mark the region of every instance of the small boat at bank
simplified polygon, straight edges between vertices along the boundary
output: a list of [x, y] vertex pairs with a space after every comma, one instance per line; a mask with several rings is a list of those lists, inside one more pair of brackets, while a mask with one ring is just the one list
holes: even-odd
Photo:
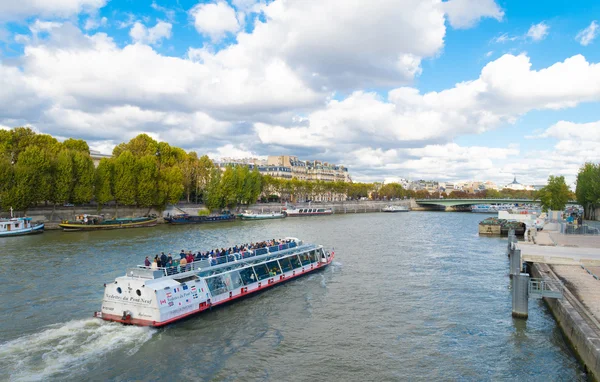
[[226, 213], [218, 215], [196, 216], [187, 214], [171, 215], [164, 218], [165, 221], [170, 224], [198, 224], [207, 223], [222, 222], [233, 221], [237, 218], [234, 214]]
[[64, 231], [84, 231], [101, 230], [114, 229], [135, 228], [156, 226], [157, 222], [157, 218], [152, 216], [140, 217], [121, 218], [107, 219], [103, 216], [99, 215], [89, 215], [85, 214], [77, 217], [77, 220], [66, 220], [59, 224], [59, 227], [63, 228]]
[[515, 230], [515, 235], [520, 236], [524, 236], [526, 229], [526, 224], [523, 222], [515, 221], [511, 221], [504, 219], [492, 217], [485, 219], [479, 223], [479, 234], [489, 236], [508, 236], [508, 234], [511, 229]]
[[388, 205], [382, 209], [382, 212], [391, 212], [389, 213], [398, 212], [408, 212], [409, 210], [409, 208], [405, 206], [395, 205]]
[[320, 208], [291, 208], [293, 209], [282, 208], [283, 212], [287, 216], [291, 217], [306, 216], [329, 215], [333, 214], [332, 209]]
[[[131, 325], [160, 327], [215, 307], [255, 293], [326, 267], [333, 261], [334, 254], [324, 250], [322, 245], [308, 244], [294, 238], [288, 238], [283, 242], [273, 246], [235, 253], [209, 260], [200, 260], [189, 263], [183, 269], [163, 268], [154, 269], [144, 266], [127, 269], [126, 274], [105, 285], [101, 311], [93, 313], [95, 317], [108, 321], [113, 321]], [[284, 300], [277, 304], [285, 304]]]
[[29, 217], [17, 217], [19, 218], [0, 219], [0, 237], [6, 237], [26, 235], [33, 234], [43, 233], [44, 229], [44, 223], [32, 223], [32, 219]]
[[276, 219], [285, 218], [285, 214], [281, 212], [258, 213], [251, 211], [247, 211], [237, 216], [239, 216], [242, 220], [255, 220]]

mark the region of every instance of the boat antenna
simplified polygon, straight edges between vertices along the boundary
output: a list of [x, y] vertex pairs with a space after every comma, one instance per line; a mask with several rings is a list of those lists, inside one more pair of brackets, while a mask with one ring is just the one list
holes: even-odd
[[13, 217], [13, 209], [11, 205], [10, 210], [11, 220]]

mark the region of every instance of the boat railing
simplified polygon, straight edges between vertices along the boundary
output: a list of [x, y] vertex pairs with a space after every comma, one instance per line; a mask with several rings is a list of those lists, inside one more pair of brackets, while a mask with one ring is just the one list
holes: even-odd
[[[168, 276], [181, 273], [193, 271], [204, 270], [211, 267], [244, 260], [280, 251], [291, 249], [297, 247], [296, 242], [291, 242], [289, 243], [283, 244], [251, 250], [239, 252], [207, 259], [197, 260], [183, 265], [179, 265], [168, 267], [162, 267], [154, 268], [143, 265], [138, 265], [137, 269], [143, 270], [158, 271], [164, 276]], [[154, 272], [134, 272], [132, 275], [144, 278], [156, 278]], [[131, 273], [128, 270], [128, 275]]]

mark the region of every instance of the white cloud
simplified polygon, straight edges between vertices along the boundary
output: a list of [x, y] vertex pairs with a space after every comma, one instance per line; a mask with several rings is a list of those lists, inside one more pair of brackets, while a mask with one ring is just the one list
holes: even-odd
[[534, 41], [540, 41], [544, 39], [548, 34], [549, 26], [543, 22], [531, 26], [527, 33], [527, 36], [531, 38]]
[[597, 37], [600, 32], [600, 29], [596, 21], [594, 19], [588, 27], [582, 30], [577, 34], [576, 39], [581, 45], [586, 46], [593, 42], [593, 40]]
[[133, 41], [136, 42], [153, 45], [156, 44], [160, 44], [163, 39], [167, 39], [171, 38], [172, 24], [159, 20], [155, 26], [150, 28], [146, 28], [143, 24], [139, 22], [135, 22], [129, 33]]
[[99, 19], [98, 18], [94, 16], [89, 16], [91, 17], [88, 17], [84, 25], [84, 29], [87, 31], [97, 29], [97, 28], [106, 26], [108, 21], [106, 17], [103, 17]]
[[[562, 120], [553, 125], [540, 135], [540, 137], [549, 137], [556, 138], [560, 140], [581, 141], [587, 141], [600, 143], [600, 121], [588, 123], [575, 123]], [[600, 148], [598, 148], [599, 152], [600, 154]]]
[[519, 39], [519, 37], [517, 36], [510, 36], [506, 33], [504, 33], [499, 36], [492, 39], [492, 42], [497, 43], [503, 43], [515, 41]]
[[228, 33], [235, 33], [240, 29], [240, 25], [234, 9], [229, 6], [226, 1], [220, 1], [216, 3], [198, 4], [189, 12], [194, 19], [194, 26], [199, 33], [208, 35], [212, 40], [216, 42], [220, 40]]
[[457, 28], [467, 28], [472, 26], [478, 22], [481, 18], [488, 17], [492, 17], [499, 21], [503, 19], [504, 13], [498, 6], [494, 0], [451, 0], [442, 3], [443, 8], [447, 14], [449, 20], [452, 27]]
[[0, 1], [0, 21], [24, 19], [31, 16], [52, 17], [59, 17], [66, 18], [84, 12], [93, 12], [106, 4], [106, 0], [45, 0], [41, 1], [37, 0], [8, 0], [6, 1]]

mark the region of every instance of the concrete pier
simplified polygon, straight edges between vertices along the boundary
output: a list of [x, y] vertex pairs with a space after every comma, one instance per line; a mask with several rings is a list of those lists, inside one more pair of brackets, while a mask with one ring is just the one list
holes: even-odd
[[[540, 232], [534, 233], [528, 242], [520, 242], [517, 246], [521, 249], [523, 261], [528, 262], [532, 277], [552, 280], [563, 284], [563, 298], [543, 298], [570, 343], [592, 379], [599, 380], [600, 376], [600, 236], [563, 235], [554, 230], [545, 230]], [[513, 313], [515, 311], [513, 299]]]

